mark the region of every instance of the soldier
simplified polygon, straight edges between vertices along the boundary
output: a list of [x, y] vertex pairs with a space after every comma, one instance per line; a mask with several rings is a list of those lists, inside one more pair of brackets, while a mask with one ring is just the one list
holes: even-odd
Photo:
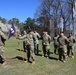
[[32, 64], [35, 64], [35, 60], [34, 47], [34, 40], [36, 39], [34, 33], [30, 30], [29, 30], [27, 35], [22, 36], [24, 37], [19, 37], [16, 39], [24, 39], [25, 37], [26, 41], [27, 53], [27, 61], [30, 62], [30, 57], [31, 57], [33, 61]]
[[50, 52], [50, 47], [51, 37], [46, 33], [48, 32], [43, 32], [42, 40], [43, 52], [45, 58], [47, 53], [47, 58], [49, 58]]
[[36, 40], [34, 41], [35, 53], [37, 56], [39, 52], [39, 47], [38, 49], [39, 45], [39, 40], [40, 36], [38, 32], [35, 30], [34, 29], [34, 33], [36, 37]]
[[54, 43], [54, 54], [55, 52], [55, 55], [58, 50], [58, 48], [59, 44], [57, 40], [59, 36], [58, 36], [56, 32], [55, 35], [53, 39]]
[[[26, 48], [26, 39], [24, 39], [23, 42], [23, 47], [25, 53], [27, 49]], [[27, 33], [25, 29], [24, 31], [24, 35], [27, 35]]]
[[[1, 60], [0, 61], [1, 63], [3, 63], [3, 65], [6, 63], [6, 60], [4, 55], [4, 45], [5, 45], [6, 37], [5, 34], [2, 32], [2, 28], [0, 27], [0, 58]], [[4, 63], [3, 62], [4, 62]]]
[[[67, 37], [65, 36], [64, 36], [63, 32], [61, 32], [59, 38], [58, 37], [59, 47], [59, 51], [58, 49], [59, 56], [59, 60], [65, 62], [66, 62], [66, 56], [67, 52], [66, 54], [67, 50], [66, 45], [68, 41]], [[63, 56], [63, 60], [62, 58]]]
[[72, 33], [70, 33], [68, 39], [67, 52], [68, 57], [70, 54], [70, 50], [71, 52], [72, 58], [74, 58], [74, 49], [75, 39], [72, 35]]

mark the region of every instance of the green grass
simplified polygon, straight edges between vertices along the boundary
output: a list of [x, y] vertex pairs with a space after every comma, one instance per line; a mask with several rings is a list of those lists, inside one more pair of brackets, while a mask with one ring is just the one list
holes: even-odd
[[[21, 52], [17, 49], [19, 49], [17, 40], [13, 37], [11, 38], [10, 39], [6, 41], [5, 51], [5, 55], [7, 60], [7, 64], [4, 66], [0, 66], [0, 75], [76, 75], [76, 49], [75, 52], [75, 58], [71, 58], [69, 57], [67, 58], [67, 62], [65, 63], [55, 60], [58, 58], [58, 55], [52, 54], [50, 54], [51, 59], [43, 58], [45, 57], [38, 56], [34, 57], [36, 58], [36, 63], [37, 64], [33, 65], [32, 64], [27, 62], [26, 64], [24, 61], [17, 58], [15, 57], [22, 57], [26, 58], [26, 53], [22, 51]], [[42, 53], [42, 49], [41, 40], [40, 43], [39, 48], [41, 51], [39, 54], [41, 55], [44, 53]], [[50, 47], [50, 52], [53, 52], [53, 44], [51, 44]], [[22, 44], [22, 40], [19, 40], [21, 49], [23, 50]]]

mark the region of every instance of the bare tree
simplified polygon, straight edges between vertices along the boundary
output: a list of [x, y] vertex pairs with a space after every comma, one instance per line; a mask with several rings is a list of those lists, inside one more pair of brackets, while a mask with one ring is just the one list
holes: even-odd
[[[74, 0], [41, 0], [41, 4], [38, 8], [36, 13], [36, 17], [39, 24], [40, 22], [40, 26], [41, 24], [44, 28], [46, 30], [50, 33], [50, 21], [49, 21], [51, 18], [54, 23], [53, 24], [54, 29], [53, 27], [54, 31], [55, 32], [59, 32], [59, 27], [58, 26], [60, 22], [61, 14], [63, 15], [64, 19], [63, 17], [64, 27], [64, 29], [63, 29], [66, 34], [67, 30], [70, 30], [70, 26], [73, 24], [71, 24], [73, 16], [73, 12], [74, 2], [75, 4]], [[62, 9], [62, 13], [61, 12]], [[51, 16], [53, 17], [50, 17]]]

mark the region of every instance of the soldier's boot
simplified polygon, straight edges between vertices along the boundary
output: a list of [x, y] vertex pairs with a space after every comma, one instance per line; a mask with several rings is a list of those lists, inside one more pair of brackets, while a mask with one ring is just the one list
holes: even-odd
[[54, 50], [54, 54], [56, 54], [56, 50]]
[[58, 59], [57, 61], [62, 61], [62, 59]]
[[33, 61], [32, 64], [33, 66], [35, 63], [35, 61]]
[[43, 55], [42, 56], [42, 57], [46, 57], [46, 54], [45, 54]]
[[42, 57], [44, 57], [43, 54]]
[[74, 56], [71, 57], [74, 58]]
[[49, 58], [49, 56], [48, 54], [46, 58]]
[[50, 51], [48, 49], [47, 56], [48, 54], [47, 58], [51, 57], [50, 56]]
[[24, 61], [26, 63], [29, 61]]
[[27, 63], [29, 61], [27, 60], [23, 62]]
[[67, 60], [63, 60], [63, 63], [67, 62], [65, 61]]
[[2, 66], [5, 66], [7, 63], [5, 60], [2, 64]]

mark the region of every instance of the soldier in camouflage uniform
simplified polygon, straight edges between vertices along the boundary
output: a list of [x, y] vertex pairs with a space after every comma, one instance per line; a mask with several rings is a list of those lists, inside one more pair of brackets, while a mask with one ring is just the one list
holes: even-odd
[[4, 54], [4, 47], [6, 39], [6, 37], [4, 33], [2, 32], [2, 28], [0, 26], [0, 60], [1, 64], [3, 61], [5, 64], [5, 59], [6, 61]]
[[34, 41], [36, 38], [34, 34], [31, 30], [29, 30], [27, 35], [25, 35], [22, 37], [18, 37], [18, 39], [24, 39], [25, 37], [26, 41], [27, 53], [27, 57], [28, 63], [30, 61], [30, 57], [31, 57], [33, 61], [32, 64], [35, 64], [35, 60], [34, 47]]
[[43, 52], [45, 58], [47, 53], [47, 58], [49, 58], [50, 52], [50, 47], [51, 37], [46, 33], [48, 32], [43, 32], [42, 40]]
[[[65, 62], [66, 62], [66, 58], [67, 50], [66, 45], [68, 41], [67, 37], [65, 36], [64, 35], [61, 31], [59, 38], [58, 37], [59, 47], [59, 51], [58, 49], [59, 56], [59, 60]], [[62, 60], [62, 58], [63, 58], [63, 59]]]
[[[26, 40], [24, 38], [23, 43], [23, 47], [25, 53], [27, 49], [26, 48]], [[26, 29], [25, 31], [24, 29], [24, 34], [22, 35], [27, 35]]]
[[39, 33], [35, 30], [34, 29], [34, 33], [36, 37], [36, 41], [35, 39], [34, 44], [35, 49], [34, 47], [35, 51], [35, 54], [38, 55], [39, 51], [39, 41], [40, 37]]
[[68, 57], [70, 54], [70, 50], [71, 52], [72, 58], [74, 58], [74, 49], [75, 39], [72, 35], [72, 33], [70, 33], [68, 39], [67, 52]]
[[57, 40], [59, 36], [58, 36], [56, 32], [55, 35], [53, 39], [54, 43], [54, 54], [55, 52], [55, 55], [58, 50], [58, 48], [59, 44]]

